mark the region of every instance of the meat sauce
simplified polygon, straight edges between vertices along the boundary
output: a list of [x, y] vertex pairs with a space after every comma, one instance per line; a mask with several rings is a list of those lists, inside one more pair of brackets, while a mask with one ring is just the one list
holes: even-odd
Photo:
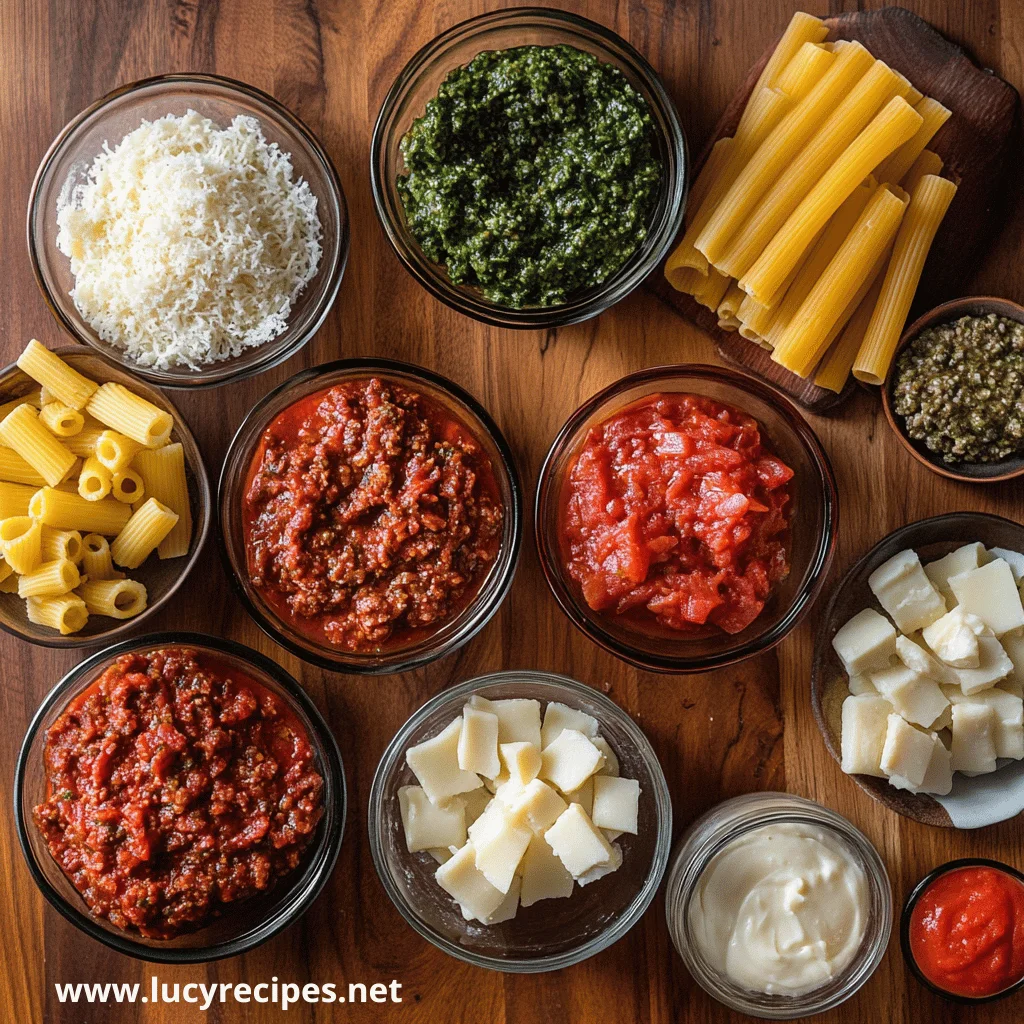
[[375, 378], [344, 383], [301, 399], [280, 414], [266, 429], [249, 471], [244, 500], [243, 518], [250, 579], [277, 614], [304, 635], [347, 651], [369, 653], [406, 646], [454, 618], [473, 600], [499, 550], [504, 512], [489, 457], [467, 427], [440, 404], [398, 384]]
[[151, 938], [166, 939], [201, 928], [231, 905], [264, 892], [297, 867], [322, 815], [323, 780], [315, 766], [313, 750], [302, 724], [279, 696], [225, 663], [189, 648], [170, 648], [121, 656], [65, 708], [48, 731], [44, 757], [48, 799], [34, 808], [33, 817], [53, 856], [96, 916]]
[[738, 634], [759, 615], [774, 584], [788, 574], [787, 540], [790, 468], [764, 448], [757, 421], [739, 410], [694, 394], [656, 394], [629, 407], [591, 429], [568, 478], [563, 503], [562, 536], [568, 572], [578, 583], [588, 607], [615, 617], [640, 630], [665, 634], [696, 633], [712, 627]]

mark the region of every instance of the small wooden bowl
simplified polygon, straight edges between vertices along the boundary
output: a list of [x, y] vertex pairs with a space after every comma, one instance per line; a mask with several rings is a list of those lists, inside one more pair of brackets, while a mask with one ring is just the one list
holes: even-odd
[[952, 466], [943, 462], [939, 456], [929, 451], [923, 443], [914, 441], [907, 435], [903, 418], [894, 412], [892, 395], [895, 384], [897, 363], [902, 350], [924, 330], [939, 324], [948, 323], [965, 316], [985, 316], [993, 314], [1024, 323], [1024, 306], [998, 297], [979, 296], [961, 298], [938, 305], [914, 321], [901, 337], [882, 387], [882, 404], [887, 421], [897, 437], [914, 458], [934, 472], [950, 479], [968, 483], [991, 483], [1009, 480], [1024, 475], [1024, 455], [1008, 458], [996, 463], [959, 463]]
[[[921, 520], [898, 529], [881, 540], [848, 571], [835, 590], [817, 630], [811, 678], [811, 695], [813, 712], [831, 756], [841, 763], [841, 707], [849, 693], [846, 673], [831, 643], [839, 627], [867, 606], [882, 611], [868, 585], [868, 577], [882, 563], [900, 551], [912, 547], [925, 563], [942, 557], [963, 544], [978, 541], [989, 547], [1024, 550], [1024, 525], [986, 513], [958, 512]], [[955, 774], [953, 796], [962, 800], [965, 796], [973, 802], [972, 827], [988, 825], [1013, 817], [1024, 809], [1024, 786], [1009, 765], [992, 774], [973, 778]], [[930, 826], [957, 827], [939, 799], [896, 789], [886, 779], [855, 774], [851, 777], [865, 792], [897, 813]]]

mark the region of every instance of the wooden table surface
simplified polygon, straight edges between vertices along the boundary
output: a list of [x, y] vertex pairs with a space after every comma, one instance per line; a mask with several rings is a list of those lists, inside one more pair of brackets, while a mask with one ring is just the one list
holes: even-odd
[[[726, 797], [756, 789], [786, 789], [815, 799], [851, 818], [878, 846], [890, 872], [897, 907], [920, 875], [950, 857], [985, 854], [1024, 867], [1022, 821], [970, 833], [927, 828], [896, 817], [868, 798], [830, 759], [812, 716], [808, 684], [812, 639], [822, 605], [775, 651], [737, 667], [704, 676], [668, 677], [633, 671], [571, 629], [543, 582], [529, 530], [513, 591], [489, 626], [461, 652], [419, 672], [376, 679], [340, 676], [304, 665], [263, 636], [233, 596], [212, 536], [199, 566], [153, 628], [201, 630], [241, 640], [276, 659], [299, 678], [333, 727], [345, 758], [351, 801], [344, 847], [329, 886], [298, 924], [246, 957], [193, 968], [154, 967], [115, 954], [77, 931], [44, 903], [24, 866], [12, 820], [11, 781], [22, 735], [41, 698], [81, 655], [49, 651], [0, 634], [0, 920], [3, 954], [0, 1019], [10, 1022], [262, 1022], [285, 1018], [277, 1008], [216, 1005], [205, 1015], [192, 1006], [59, 1006], [53, 983], [84, 981], [193, 981], [402, 982], [402, 1006], [292, 1007], [290, 1022], [387, 1020], [452, 1024], [552, 1022], [719, 1022], [736, 1018], [697, 988], [670, 945], [660, 897], [626, 939], [585, 963], [555, 974], [518, 977], [474, 969], [446, 957], [412, 932], [389, 902], [372, 867], [364, 814], [373, 772], [387, 741], [415, 709], [444, 686], [480, 673], [518, 667], [560, 671], [604, 689], [644, 727], [660, 757], [672, 791], [677, 835], [697, 813]], [[489, 329], [444, 308], [406, 274], [386, 243], [373, 210], [368, 173], [368, 140], [384, 94], [409, 57], [440, 30], [498, 4], [476, 0], [0, 0], [0, 255], [0, 356], [7, 363], [32, 336], [52, 346], [65, 342], [32, 280], [24, 237], [25, 207], [34, 170], [53, 136], [76, 112], [113, 87], [159, 72], [194, 69], [243, 79], [271, 93], [305, 119], [329, 150], [340, 172], [352, 219], [352, 252], [340, 295], [323, 329], [305, 351], [265, 376], [192, 396], [174, 396], [215, 473], [237, 424], [257, 399], [299, 369], [336, 357], [377, 355], [411, 360], [450, 376], [482, 400], [510, 441], [530, 496], [542, 456], [561, 423], [586, 397], [628, 372], [659, 363], [719, 361], [712, 342], [643, 290], [588, 324], [542, 333]], [[558, 0], [619, 32], [646, 55], [668, 85], [696, 153], [746, 70], [799, 7], [824, 16], [858, 4], [785, 0]], [[876, 396], [860, 392], [838, 418], [811, 420], [834, 462], [841, 495], [840, 537], [833, 580], [876, 540], [901, 524], [944, 511], [975, 509], [1021, 518], [1022, 483], [977, 489], [944, 481], [913, 462], [889, 433]], [[824, 1019], [846, 1023], [1000, 1021], [1024, 1018], [1024, 996], [971, 1014], [933, 998], [907, 976], [895, 936], [882, 966], [857, 996]], [[1011, 0], [916, 0], [908, 5], [1019, 88], [1024, 87], [1024, 4]], [[1024, 205], [1015, 198], [999, 240], [963, 282], [963, 291], [1024, 300]]]

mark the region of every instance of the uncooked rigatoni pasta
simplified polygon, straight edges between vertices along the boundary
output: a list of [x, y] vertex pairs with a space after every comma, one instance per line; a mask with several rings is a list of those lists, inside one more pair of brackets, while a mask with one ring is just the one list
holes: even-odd
[[6, 446], [0, 446], [0, 481], [14, 482], [37, 487], [44, 485], [45, 481], [41, 474], [12, 449]]
[[126, 619], [136, 616], [147, 607], [147, 594], [145, 586], [138, 581], [127, 579], [91, 579], [79, 585], [76, 592], [81, 598], [91, 614], [102, 615], [118, 619]]
[[90, 456], [84, 462], [78, 478], [78, 494], [89, 501], [98, 501], [110, 495], [112, 484], [112, 473], [94, 456]]
[[88, 402], [87, 411], [99, 421], [146, 447], [155, 448], [167, 443], [173, 426], [173, 419], [170, 414], [117, 382], [107, 382], [98, 388]]
[[88, 611], [83, 600], [73, 592], [55, 597], [29, 597], [26, 602], [27, 616], [30, 622], [57, 630], [63, 635], [74, 633], [84, 628], [88, 620]]
[[33, 495], [29, 505], [29, 514], [43, 524], [60, 529], [73, 529], [113, 536], [120, 532], [131, 516], [131, 510], [128, 506], [109, 497], [94, 501], [82, 497], [78, 494], [44, 486]]
[[31, 571], [19, 577], [18, 595], [22, 598], [55, 596], [69, 592], [80, 584], [80, 574], [78, 568], [70, 559], [62, 558], [42, 562]]
[[0, 520], [0, 553], [16, 573], [21, 574], [30, 572], [41, 562], [41, 527], [38, 521], [28, 516], [17, 516]]
[[170, 532], [179, 517], [175, 513], [154, 498], [149, 498], [132, 515], [130, 519], [111, 544], [111, 553], [114, 563], [127, 569], [136, 569]]
[[178, 557], [187, 554], [191, 543], [192, 521], [183, 447], [179, 442], [157, 449], [140, 451], [133, 464], [142, 477], [146, 494], [155, 498], [178, 514], [178, 521], [165, 539], [157, 546], [160, 559]]
[[0, 423], [0, 441], [11, 448], [33, 467], [50, 486], [55, 486], [67, 478], [75, 463], [75, 457], [47, 428], [34, 408], [26, 404], [22, 404], [9, 413]]
[[17, 360], [17, 364], [28, 376], [47, 389], [52, 397], [75, 410], [82, 410], [90, 398], [97, 389], [98, 385], [81, 374], [33, 338]]
[[93, 533], [83, 538], [82, 545], [82, 571], [91, 580], [122, 578], [123, 574], [114, 569], [113, 563], [107, 538], [99, 534]]
[[84, 423], [84, 417], [82, 413], [58, 401], [52, 401], [42, 405], [39, 412], [39, 418], [54, 435], [60, 438], [67, 438], [75, 435], [83, 429]]

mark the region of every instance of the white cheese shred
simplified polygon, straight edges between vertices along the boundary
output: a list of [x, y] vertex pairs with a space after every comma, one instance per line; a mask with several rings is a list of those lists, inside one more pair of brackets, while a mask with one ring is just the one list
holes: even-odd
[[166, 370], [185, 367], [196, 370], [271, 341], [285, 331], [293, 302], [318, 270], [322, 252], [317, 200], [305, 180], [294, 181], [290, 155], [266, 140], [256, 118], [238, 115], [226, 129], [190, 109], [183, 117], [169, 115], [141, 125], [112, 149], [106, 144], [89, 169], [86, 181], [66, 191], [58, 205], [58, 248], [70, 258], [75, 284], [71, 295], [79, 312], [103, 340], [119, 349], [138, 365]]

